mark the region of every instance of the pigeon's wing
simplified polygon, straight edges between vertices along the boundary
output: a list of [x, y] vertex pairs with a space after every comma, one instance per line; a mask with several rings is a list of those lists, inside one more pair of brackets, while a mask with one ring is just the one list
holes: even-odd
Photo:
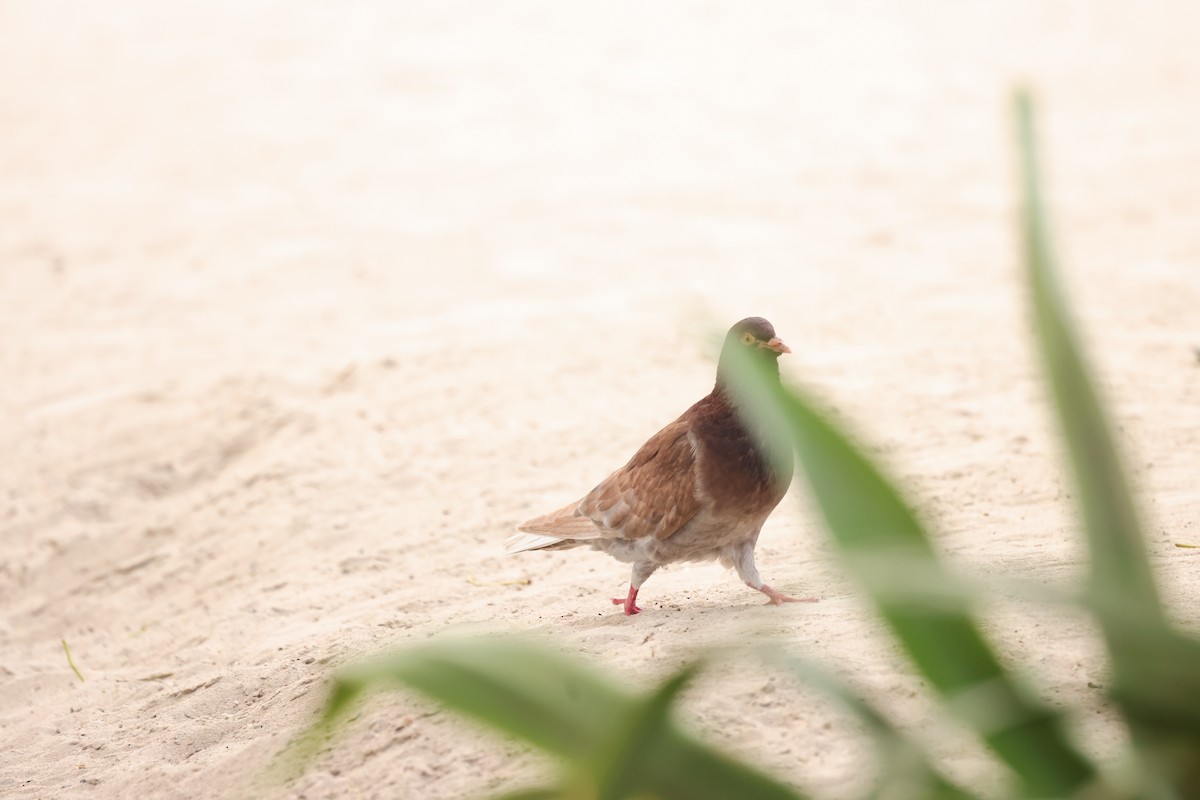
[[696, 515], [702, 505], [696, 477], [696, 454], [686, 417], [673, 422], [650, 439], [626, 465], [611, 475], [588, 494], [579, 504], [579, 511], [612, 536], [625, 539], [655, 538], [665, 540]]
[[698, 495], [695, 471], [696, 459], [686, 418], [681, 418], [660, 431], [644, 444], [628, 463], [603, 481], [581, 500], [552, 513], [525, 523], [520, 529], [527, 532], [572, 539], [638, 539], [646, 537], [665, 539], [677, 531], [700, 510], [702, 503]]

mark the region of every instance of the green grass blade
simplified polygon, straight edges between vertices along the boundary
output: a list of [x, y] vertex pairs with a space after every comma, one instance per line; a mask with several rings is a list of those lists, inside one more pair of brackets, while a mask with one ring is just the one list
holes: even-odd
[[771, 381], [749, 358], [735, 362], [738, 399], [750, 414], [792, 440], [819, 507], [849, 570], [862, 580], [879, 611], [913, 661], [956, 714], [974, 728], [1019, 777], [1034, 796], [1066, 796], [1096, 777], [1096, 768], [1068, 741], [1059, 715], [1029, 695], [1026, 689], [1005, 671], [981, 635], [969, 609], [950, 591], [935, 604], [922, 594], [908, 598], [901, 582], [883, 579], [878, 565], [892, 562], [892, 572], [910, 567], [935, 586], [956, 583], [939, 562], [916, 516], [877, 467], [807, 400]]
[[76, 665], [73, 659], [67, 643], [65, 639], [61, 640], [68, 664], [78, 679], [82, 682], [84, 682], [84, 677]]
[[1021, 161], [1022, 207], [1021, 218], [1027, 276], [1033, 304], [1038, 344], [1075, 475], [1083, 519], [1091, 551], [1090, 591], [1114, 594], [1149, 623], [1162, 624], [1163, 616], [1155, 583], [1145, 551], [1138, 515], [1120, 458], [1066, 308], [1049, 239], [1047, 218], [1042, 204], [1031, 99], [1027, 93], [1020, 93], [1015, 100]]

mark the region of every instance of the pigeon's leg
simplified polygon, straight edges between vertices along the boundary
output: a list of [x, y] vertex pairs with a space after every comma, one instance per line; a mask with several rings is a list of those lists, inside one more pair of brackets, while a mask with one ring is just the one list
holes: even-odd
[[641, 585], [659, 566], [651, 561], [639, 561], [634, 563], [631, 575], [631, 582], [628, 594], [625, 598], [612, 598], [613, 605], [624, 605], [624, 614], [629, 615], [640, 613], [641, 609], [636, 604], [636, 598]]
[[788, 602], [817, 602], [818, 598], [796, 598], [781, 593], [765, 583], [760, 576], [756, 567], [754, 556], [754, 547], [757, 537], [756, 535], [753, 540], [732, 545], [727, 550], [727, 556], [737, 571], [739, 576], [748, 586], [761, 592], [768, 596], [768, 605], [781, 605]]

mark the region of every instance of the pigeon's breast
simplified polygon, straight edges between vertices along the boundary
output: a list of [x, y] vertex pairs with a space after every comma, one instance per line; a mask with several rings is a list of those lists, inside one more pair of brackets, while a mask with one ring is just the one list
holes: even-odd
[[790, 484], [792, 469], [790, 449], [780, 448], [781, 453], [768, 455], [770, 443], [748, 431], [731, 411], [695, 426], [692, 437], [692, 444], [696, 458], [697, 494], [717, 517], [764, 518], [781, 500]]

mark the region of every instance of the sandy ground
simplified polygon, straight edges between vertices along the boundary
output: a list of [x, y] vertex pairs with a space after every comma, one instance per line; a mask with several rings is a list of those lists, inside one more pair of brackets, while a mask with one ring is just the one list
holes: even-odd
[[[665, 674], [701, 645], [771, 635], [829, 662], [926, 738], [956, 777], [994, 793], [1004, 778], [969, 737], [938, 724], [921, 686], [839, 571], [799, 484], [767, 525], [758, 563], [777, 588], [822, 597], [819, 605], [772, 608], [715, 564], [676, 568], [647, 582], [641, 617], [625, 619], [606, 600], [625, 591], [627, 568], [594, 553], [499, 555], [515, 524], [582, 494], [711, 385], [714, 363], [703, 332], [749, 314], [767, 315], [795, 352], [784, 365], [848, 417], [919, 497], [947, 557], [978, 576], [1063, 583], [1082, 561], [1030, 344], [1014, 249], [1008, 95], [1015, 80], [1029, 80], [1042, 98], [1058, 229], [1071, 287], [1145, 502], [1152, 555], [1176, 619], [1200, 626], [1197, 545], [1200, 315], [1200, 7], [1193, 3], [757, 3], [753, 12], [722, 3], [357, 3], [5, 3], [0, 6], [0, 796], [238, 798], [267, 794], [262, 769], [313, 716], [332, 668], [358, 655], [464, 626], [543, 633], [636, 683]], [[367, 709], [305, 775], [273, 790], [286, 797], [459, 798], [521, 786], [546, 773], [545, 761], [401, 694]], [[869, 750], [856, 724], [779, 676], [750, 665], [719, 670], [689, 692], [684, 712], [704, 733], [800, 785], [847, 798], [869, 780]], [[1055, 705], [1086, 704], [1076, 726], [1091, 752], [1110, 755], [1123, 734], [1095, 704], [1105, 668], [1089, 625], [998, 601], [987, 629], [1000, 648], [1035, 672], [1038, 689]], [[86, 680], [68, 668], [63, 638]]]

